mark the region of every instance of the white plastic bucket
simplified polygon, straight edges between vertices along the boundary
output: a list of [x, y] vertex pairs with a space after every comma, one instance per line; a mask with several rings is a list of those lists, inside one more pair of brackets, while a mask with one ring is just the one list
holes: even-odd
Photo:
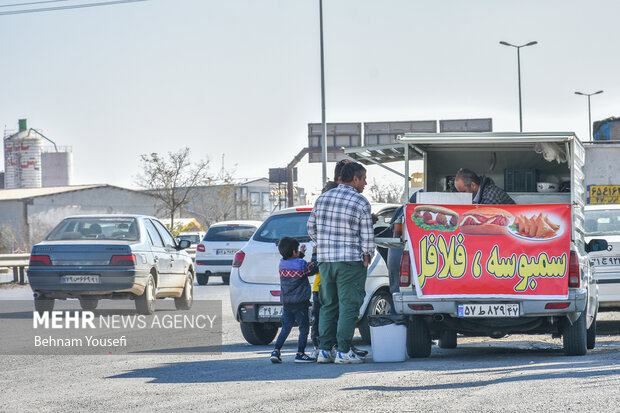
[[406, 325], [392, 324], [376, 327], [370, 326], [372, 349], [372, 357], [374, 362], [401, 362], [407, 360], [406, 339], [407, 330]]

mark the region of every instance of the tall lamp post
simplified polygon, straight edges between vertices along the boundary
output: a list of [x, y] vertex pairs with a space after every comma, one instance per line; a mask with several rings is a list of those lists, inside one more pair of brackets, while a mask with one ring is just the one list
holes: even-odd
[[587, 96], [588, 100], [588, 104], [589, 126], [589, 139], [593, 141], [592, 130], [591, 111], [590, 96], [595, 95], [603, 93], [603, 89], [593, 93], [584, 93], [577, 91], [576, 90], [575, 94], [585, 96]]
[[324, 187], [327, 181], [327, 135], [326, 128], [325, 105], [325, 93], [324, 58], [323, 35], [323, 1], [319, 0], [320, 22], [320, 54], [321, 76], [321, 101], [322, 123], [322, 135], [321, 139], [322, 153], [322, 186]]
[[519, 103], [519, 110], [520, 132], [524, 131], [522, 130], [522, 112], [521, 91], [521, 86], [520, 63], [520, 48], [534, 45], [538, 43], [537, 41], [533, 41], [526, 44], [520, 45], [514, 45], [504, 41], [498, 42], [502, 45], [513, 47], [517, 49], [518, 67], [518, 81]]

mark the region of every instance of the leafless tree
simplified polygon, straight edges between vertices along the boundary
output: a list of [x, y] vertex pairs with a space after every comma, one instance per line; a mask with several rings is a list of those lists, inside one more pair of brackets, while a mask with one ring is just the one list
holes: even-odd
[[190, 159], [190, 149], [186, 147], [176, 152], [169, 152], [167, 157], [162, 157], [157, 153], [145, 154], [141, 155], [141, 167], [142, 171], [136, 178], [136, 184], [145, 189], [158, 200], [160, 212], [170, 216], [172, 228], [174, 225], [174, 215], [190, 202], [194, 193], [192, 190], [195, 186], [207, 184], [211, 179], [208, 173], [208, 160], [192, 163]]
[[394, 183], [389, 183], [381, 185], [373, 178], [373, 183], [369, 189], [370, 197], [374, 202], [395, 203], [401, 203], [402, 191], [402, 187]]
[[233, 179], [234, 170], [228, 170], [222, 167], [218, 175], [214, 178], [209, 180], [206, 186], [201, 188], [196, 188], [196, 194], [193, 202], [194, 206], [193, 211], [199, 215], [207, 228], [214, 223], [226, 220], [237, 218], [236, 214], [236, 210], [241, 201], [237, 199], [236, 188]]

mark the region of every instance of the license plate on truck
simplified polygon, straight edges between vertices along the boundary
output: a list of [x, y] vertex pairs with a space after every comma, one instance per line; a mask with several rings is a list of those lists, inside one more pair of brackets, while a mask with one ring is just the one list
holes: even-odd
[[69, 275], [61, 277], [61, 284], [100, 284], [100, 279], [99, 275]]
[[258, 318], [272, 318], [281, 317], [282, 315], [282, 306], [259, 306], [258, 313]]
[[458, 304], [458, 317], [466, 318], [467, 317], [485, 318], [494, 317], [519, 317], [519, 304], [515, 303], [511, 303], [495, 304], [492, 303], [488, 304]]

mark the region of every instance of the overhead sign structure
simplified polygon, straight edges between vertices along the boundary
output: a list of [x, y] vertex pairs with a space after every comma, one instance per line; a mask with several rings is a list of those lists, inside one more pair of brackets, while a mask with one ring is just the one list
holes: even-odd
[[[326, 125], [327, 137], [328, 162], [335, 162], [346, 157], [340, 148], [344, 147], [361, 147], [362, 139], [361, 133], [362, 129], [361, 123], [329, 123]], [[308, 126], [308, 147], [310, 148], [309, 157], [309, 162], [322, 162], [321, 152], [322, 144], [321, 140], [322, 136], [322, 125], [319, 123], [310, 123]]]
[[543, 299], [557, 298], [564, 299], [568, 297], [568, 277], [570, 258], [571, 214], [570, 204], [518, 205], [446, 205], [406, 204], [406, 226], [415, 287], [419, 297], [446, 298], [450, 297], [477, 298], [516, 298], [523, 297]]
[[483, 118], [481, 119], [471, 119], [449, 120], [441, 120], [439, 121], [441, 133], [454, 132], [492, 132], [492, 118]]
[[429, 121], [408, 121], [386, 122], [364, 122], [364, 146], [376, 145], [396, 143], [396, 137], [408, 133], [437, 133], [437, 120], [431, 120]]

